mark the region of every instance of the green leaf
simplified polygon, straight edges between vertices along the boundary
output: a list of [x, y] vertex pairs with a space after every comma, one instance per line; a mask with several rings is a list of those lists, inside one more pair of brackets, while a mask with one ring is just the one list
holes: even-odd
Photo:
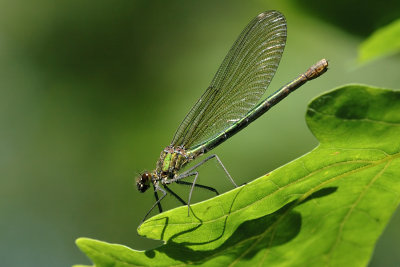
[[191, 215], [187, 217], [187, 207], [180, 207], [150, 218], [138, 229], [139, 233], [150, 238], [164, 240], [164, 245], [148, 251], [137, 251], [126, 247], [85, 238], [77, 239], [77, 246], [89, 256], [96, 266], [169, 266], [173, 265], [244, 266], [365, 266], [370, 259], [375, 243], [400, 201], [400, 92], [359, 85], [347, 85], [325, 94], [313, 100], [308, 108], [306, 119], [311, 130], [321, 143], [316, 149], [296, 160], [266, 175], [232, 191], [192, 206]]
[[376, 31], [367, 39], [360, 45], [358, 61], [361, 63], [363, 63], [385, 56], [396, 53], [400, 52], [400, 19], [397, 20], [386, 26], [381, 28]]

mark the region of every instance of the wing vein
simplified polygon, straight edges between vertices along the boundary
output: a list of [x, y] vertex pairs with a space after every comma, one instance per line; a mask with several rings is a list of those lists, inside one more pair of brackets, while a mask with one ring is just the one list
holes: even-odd
[[257, 103], [265, 92], [277, 69], [286, 43], [286, 21], [282, 14], [276, 11], [267, 11], [259, 15], [248, 24], [235, 42], [220, 66], [210, 85], [186, 116], [178, 128], [171, 143], [174, 146], [180, 146], [188, 149], [205, 143], [229, 127], [248, 113]]

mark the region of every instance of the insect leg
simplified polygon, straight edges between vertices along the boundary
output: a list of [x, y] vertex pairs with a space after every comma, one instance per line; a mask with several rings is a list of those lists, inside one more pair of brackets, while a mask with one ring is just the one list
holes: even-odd
[[[196, 184], [198, 183], [194, 184], [194, 186], [199, 188], [208, 190], [213, 192], [217, 194], [215, 195], [219, 195], [218, 191], [214, 188], [209, 186], [201, 185], [203, 184]], [[193, 183], [179, 180], [175, 182], [178, 184], [188, 185], [192, 186], [193, 184]]]
[[176, 198], [184, 205], [187, 205], [187, 203], [180, 197], [178, 195], [165, 185], [163, 185], [166, 190]]
[[161, 204], [159, 200], [158, 194], [156, 190], [155, 189], [154, 193], [156, 201], [157, 204], [159, 209], [159, 213], [162, 213], [163, 212]]
[[140, 228], [141, 224], [145, 221], [147, 217], [150, 213], [155, 207], [155, 206], [159, 206], [159, 209], [160, 209], [160, 203], [161, 201], [166, 195], [167, 194], [165, 190], [164, 190], [160, 187], [157, 184], [155, 187], [155, 192], [158, 191], [159, 191], [163, 194], [158, 200], [158, 196], [156, 192], [155, 194], [156, 198], [156, 201], [150, 209], [146, 214], [139, 225], [138, 228]]
[[176, 177], [170, 180], [174, 182], [176, 181], [189, 176], [188, 174], [192, 173], [192, 171], [202, 165], [206, 162], [211, 159], [216, 158], [218, 162], [222, 167], [229, 179], [235, 187], [238, 187], [224, 165], [223, 164], [219, 157], [215, 154], [211, 155], [206, 158], [189, 169]]

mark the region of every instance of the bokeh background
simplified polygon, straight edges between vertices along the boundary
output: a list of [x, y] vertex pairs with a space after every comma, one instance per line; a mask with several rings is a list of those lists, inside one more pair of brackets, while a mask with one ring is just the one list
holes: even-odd
[[[154, 168], [160, 152], [171, 140], [175, 130], [186, 113], [208, 85], [225, 55], [239, 33], [253, 17], [265, 10], [276, 9], [285, 14], [288, 24], [288, 41], [279, 69], [270, 87], [270, 93], [295, 77], [321, 58], [330, 59], [330, 70], [325, 75], [302, 88], [243, 131], [215, 150], [238, 183], [248, 182], [312, 150], [318, 143], [306, 126], [304, 117], [307, 103], [321, 93], [347, 83], [362, 83], [388, 88], [400, 88], [400, 56], [395, 55], [360, 66], [356, 62], [358, 45], [373, 31], [400, 16], [400, 1], [297, 1], [260, 0], [242, 1], [142, 1], [126, 0], [104, 1], [71, 0], [57, 1], [45, 0], [29, 1], [0, 0], [0, 266], [68, 266], [79, 263], [90, 264], [89, 260], [75, 247], [74, 240], [79, 237], [88, 237], [141, 249], [157, 246], [159, 242], [139, 237], [135, 229], [154, 200], [152, 193], [140, 194], [134, 186], [134, 179], [138, 172]], [[377, 244], [370, 266], [399, 266], [400, 214], [398, 210]], [[214, 186], [223, 192], [232, 187], [216, 163], [202, 167], [201, 183]], [[197, 201], [213, 195], [199, 191], [195, 194]], [[170, 196], [165, 203], [168, 208], [178, 205]]]

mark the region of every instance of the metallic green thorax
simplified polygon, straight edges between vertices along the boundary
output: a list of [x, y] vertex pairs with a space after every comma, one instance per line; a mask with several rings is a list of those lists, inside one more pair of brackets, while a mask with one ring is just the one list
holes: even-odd
[[180, 170], [182, 166], [188, 163], [192, 158], [188, 156], [183, 148], [175, 148], [171, 146], [167, 146], [161, 153], [160, 158], [157, 163], [156, 173], [159, 178], [170, 178], [174, 177], [176, 173]]

